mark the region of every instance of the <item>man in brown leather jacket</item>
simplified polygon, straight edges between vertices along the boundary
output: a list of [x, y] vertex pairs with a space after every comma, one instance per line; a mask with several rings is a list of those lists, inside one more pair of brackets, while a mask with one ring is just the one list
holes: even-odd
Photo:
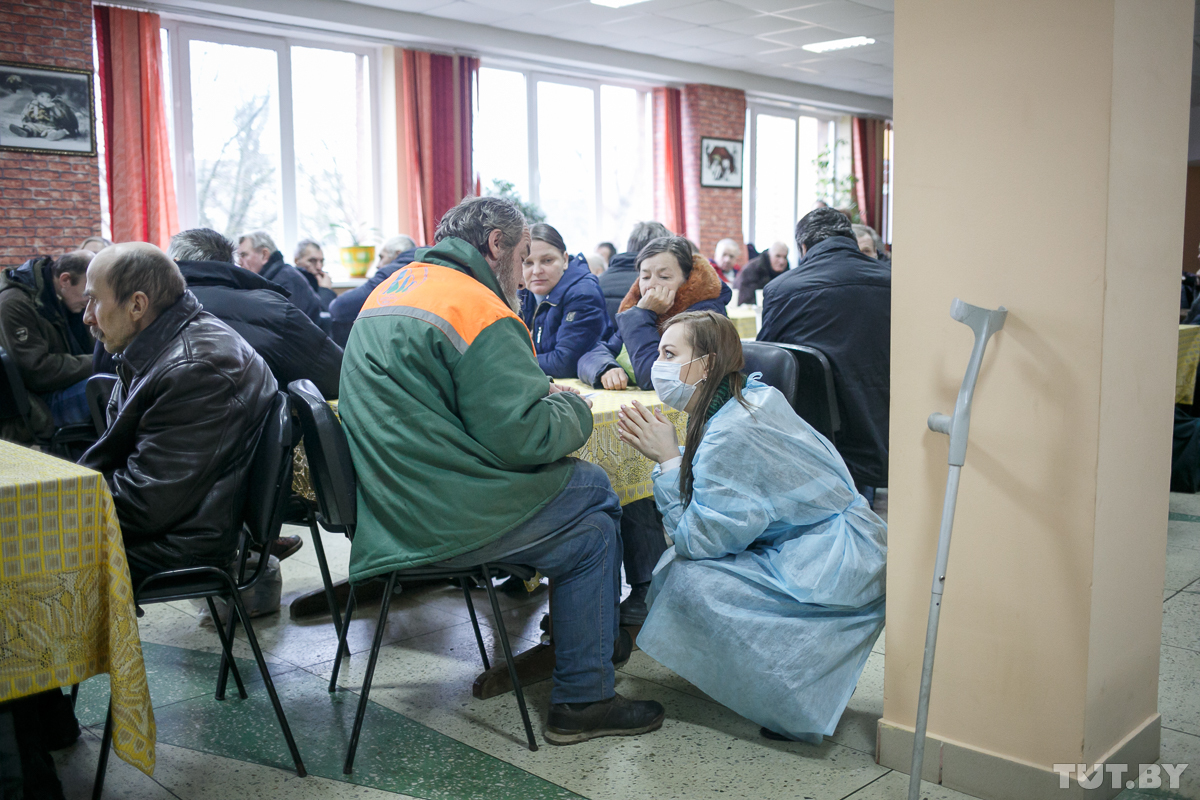
[[279, 388], [265, 362], [238, 334], [204, 310], [188, 289], [177, 265], [158, 248], [146, 243], [126, 243], [107, 248], [92, 261], [87, 273], [85, 321], [114, 358], [119, 380], [107, 409], [109, 429], [82, 457], [80, 464], [104, 473], [111, 490], [124, 539], [134, 588], [151, 572], [198, 565], [225, 566], [233, 559], [240, 530], [244, 492], [256, 437]]

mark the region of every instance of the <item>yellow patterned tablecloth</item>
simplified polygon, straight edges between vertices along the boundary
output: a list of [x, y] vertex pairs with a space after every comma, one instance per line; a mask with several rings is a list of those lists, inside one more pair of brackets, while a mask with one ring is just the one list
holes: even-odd
[[6, 442], [0, 442], [0, 611], [0, 702], [70, 685], [101, 673], [110, 673], [113, 720], [113, 746], [119, 757], [149, 775], [154, 769], [156, 729], [147, 684], [131, 584], [122, 537], [109, 489], [101, 474], [57, 458]]
[[606, 471], [622, 505], [653, 496], [653, 484], [651, 478], [654, 463], [620, 440], [618, 433], [617, 413], [621, 405], [631, 405], [634, 399], [650, 409], [660, 408], [676, 426], [680, 442], [684, 440], [687, 421], [687, 415], [664, 405], [653, 391], [628, 390], [622, 391], [595, 390], [576, 380], [558, 380], [557, 383], [576, 387], [593, 401], [593, 431], [587, 443], [572, 455], [600, 466]]
[[1200, 361], [1200, 325], [1180, 325], [1177, 359], [1177, 366], [1176, 403], [1189, 404], [1193, 403], [1197, 370], [1197, 366]]
[[751, 304], [741, 306], [731, 306], [727, 308], [727, 314], [736, 327], [740, 338], [752, 340], [756, 338], [759, 328], [759, 320], [757, 308]]

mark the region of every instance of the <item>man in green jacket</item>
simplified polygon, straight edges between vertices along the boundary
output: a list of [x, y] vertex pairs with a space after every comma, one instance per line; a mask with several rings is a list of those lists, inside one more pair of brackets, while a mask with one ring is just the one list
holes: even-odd
[[93, 254], [82, 250], [67, 253], [56, 260], [45, 256], [30, 259], [19, 267], [0, 271], [0, 344], [15, 362], [25, 387], [31, 396], [31, 423], [36, 430], [28, 431], [19, 419], [4, 425], [4, 437], [24, 441], [33, 436], [48, 436], [58, 427], [90, 421], [85, 392], [86, 379], [92, 374], [93, 341], [80, 316], [87, 302], [84, 293], [86, 271]]
[[597, 736], [639, 734], [660, 728], [665, 712], [656, 701], [630, 701], [615, 694], [613, 661], [627, 658], [631, 643], [625, 633], [617, 653], [621, 553], [620, 506], [605, 473], [595, 465], [566, 457], [586, 443], [593, 425], [588, 400], [549, 382], [537, 362], [529, 332], [516, 314], [519, 268], [530, 248], [530, 235], [520, 210], [506, 199], [468, 198], [443, 216], [436, 233], [437, 245], [417, 252], [415, 261], [378, 286], [365, 303], [344, 349], [339, 407], [358, 477], [358, 521], [349, 565], [353, 582], [425, 564], [464, 566], [501, 561], [528, 564], [552, 579], [556, 660], [546, 740], [556, 744], [574, 744]]

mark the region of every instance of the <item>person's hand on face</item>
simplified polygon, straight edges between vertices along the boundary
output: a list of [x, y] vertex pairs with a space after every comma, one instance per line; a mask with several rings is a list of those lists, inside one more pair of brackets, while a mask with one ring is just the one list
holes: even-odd
[[322, 271], [316, 275], [318, 285], [323, 288], [329, 289], [333, 289], [333, 282], [331, 277], [327, 273]]
[[571, 393], [581, 397], [587, 404], [590, 409], [594, 403], [588, 398], [583, 396], [581, 391], [577, 388], [569, 386], [558, 384], [551, 382], [549, 388], [549, 393], [551, 395], [562, 392]]
[[628, 388], [628, 376], [623, 368], [617, 367], [609, 370], [601, 375], [601, 384], [604, 389], [612, 391], [619, 391]]
[[651, 460], [662, 463], [679, 455], [679, 446], [676, 428], [659, 409], [651, 411], [635, 400], [631, 406], [622, 406], [618, 414], [618, 432], [620, 439]]
[[642, 297], [637, 304], [639, 308], [649, 310], [656, 314], [662, 314], [668, 311], [674, 303], [677, 290], [663, 286], [656, 286], [650, 288]]

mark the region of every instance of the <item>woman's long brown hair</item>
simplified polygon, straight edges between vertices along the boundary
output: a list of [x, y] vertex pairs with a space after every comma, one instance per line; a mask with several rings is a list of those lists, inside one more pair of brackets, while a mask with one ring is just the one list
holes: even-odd
[[689, 415], [680, 478], [680, 492], [684, 507], [690, 504], [694, 485], [693, 462], [707, 419], [707, 410], [725, 377], [729, 376], [732, 395], [744, 408], [751, 408], [741, 393], [746, 380], [740, 371], [745, 363], [739, 334], [733, 323], [725, 316], [712, 311], [683, 312], [670, 319], [663, 330], [683, 323], [694, 358], [709, 356], [707, 376], [697, 387], [695, 412]]

